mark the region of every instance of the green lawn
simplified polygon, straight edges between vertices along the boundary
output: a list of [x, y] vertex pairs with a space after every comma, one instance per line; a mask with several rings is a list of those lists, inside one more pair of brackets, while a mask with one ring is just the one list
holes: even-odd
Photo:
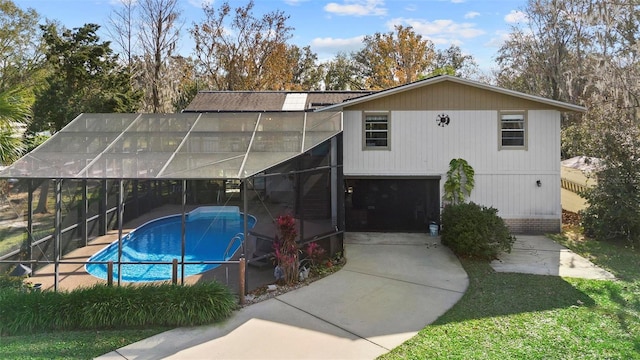
[[566, 245], [615, 274], [620, 281], [600, 281], [520, 274], [496, 273], [485, 263], [463, 259], [462, 263], [469, 275], [470, 281], [469, 288], [459, 303], [434, 323], [424, 329], [416, 336], [380, 359], [640, 359], [640, 253], [627, 248], [593, 241], [586, 242], [569, 236], [557, 236], [556, 240]]
[[61, 332], [5, 337], [0, 337], [0, 359], [6, 359], [90, 359], [107, 353], [126, 345], [151, 336], [169, 329], [165, 328], [154, 328], [152, 329], [118, 330]]

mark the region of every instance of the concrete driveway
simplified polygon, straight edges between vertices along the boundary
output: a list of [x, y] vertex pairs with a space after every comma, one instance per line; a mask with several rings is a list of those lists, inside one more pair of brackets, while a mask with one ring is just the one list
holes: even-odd
[[570, 277], [592, 279], [610, 280], [615, 279], [614, 275], [590, 262], [590, 261], [548, 238], [540, 235], [516, 235], [517, 239], [513, 246], [511, 253], [503, 253], [499, 255], [497, 260], [492, 261], [491, 265], [494, 270], [498, 272], [507, 272], [524, 273], [542, 275], [552, 275], [564, 277]]
[[375, 233], [347, 233], [345, 241], [345, 254], [348, 262], [343, 269], [332, 275], [299, 289], [244, 308], [237, 312], [225, 323], [213, 326], [174, 329], [104, 355], [101, 359], [282, 359], [371, 359], [387, 352], [412, 337], [420, 330], [443, 314], [461, 298], [468, 285], [468, 277], [455, 256], [445, 247], [440, 245], [439, 238], [423, 234]]

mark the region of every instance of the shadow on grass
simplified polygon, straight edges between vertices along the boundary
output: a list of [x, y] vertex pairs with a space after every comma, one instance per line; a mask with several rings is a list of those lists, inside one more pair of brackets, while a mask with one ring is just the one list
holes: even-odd
[[497, 273], [486, 262], [464, 259], [460, 260], [469, 276], [469, 286], [463, 298], [448, 312], [437, 320], [434, 325], [458, 322], [474, 319], [548, 310], [578, 306], [594, 306], [595, 302], [590, 296], [578, 290], [560, 277], [556, 276], [536, 275], [513, 273]]
[[621, 244], [594, 240], [585, 238], [577, 231], [570, 231], [560, 234], [556, 234], [548, 236], [553, 240], [595, 263], [597, 265], [604, 268], [616, 276], [618, 279], [630, 282], [636, 282], [640, 281], [640, 264], [638, 261], [640, 258], [640, 251]]

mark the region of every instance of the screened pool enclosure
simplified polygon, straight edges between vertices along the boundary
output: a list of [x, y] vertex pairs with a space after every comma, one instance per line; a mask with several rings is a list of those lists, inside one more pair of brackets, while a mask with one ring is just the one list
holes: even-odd
[[[157, 216], [186, 213], [200, 206], [238, 206], [242, 213], [254, 216], [258, 220], [251, 230], [244, 226], [242, 247], [230, 261], [210, 260], [226, 270], [224, 277], [229, 278], [228, 268], [237, 264], [240, 257], [247, 259], [247, 286], [258, 286], [273, 268], [271, 261], [271, 242], [277, 234], [273, 219], [288, 213], [296, 218], [300, 244], [316, 240], [331, 254], [342, 251], [343, 202], [341, 151], [342, 114], [338, 112], [246, 112], [239, 113], [125, 114], [82, 114], [40, 146], [0, 172], [3, 183], [0, 216], [0, 264], [4, 270], [16, 264], [28, 264], [36, 274], [48, 266], [54, 279], [53, 288], [58, 289], [64, 266], [82, 267], [87, 262], [68, 259], [67, 254], [89, 246], [94, 239], [117, 232], [115, 240], [120, 242], [126, 231]], [[202, 276], [223, 279], [214, 272]], [[177, 259], [181, 266], [188, 262], [183, 256]], [[121, 266], [123, 262], [118, 260], [114, 266]]]

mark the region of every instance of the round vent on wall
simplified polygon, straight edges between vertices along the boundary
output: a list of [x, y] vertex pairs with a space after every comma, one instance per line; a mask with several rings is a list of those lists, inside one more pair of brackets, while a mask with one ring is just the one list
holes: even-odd
[[443, 113], [438, 115], [437, 116], [436, 123], [437, 121], [438, 126], [444, 127], [450, 124], [450, 119], [448, 115]]

